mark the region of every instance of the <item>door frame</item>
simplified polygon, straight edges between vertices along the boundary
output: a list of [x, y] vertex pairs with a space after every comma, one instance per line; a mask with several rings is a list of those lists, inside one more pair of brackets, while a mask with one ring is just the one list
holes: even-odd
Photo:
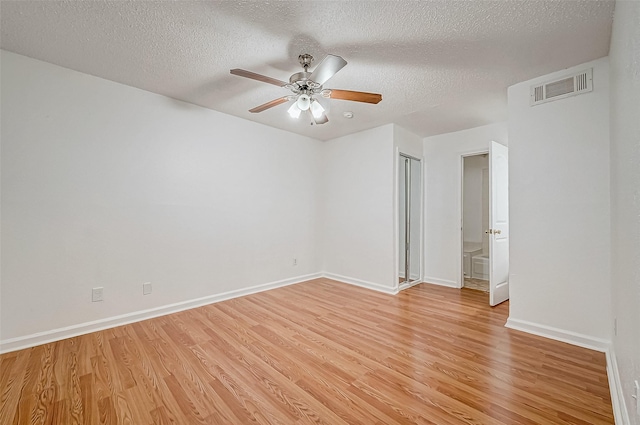
[[463, 230], [464, 224], [464, 160], [465, 158], [479, 155], [490, 154], [490, 148], [485, 148], [481, 149], [460, 153], [460, 159], [459, 163], [460, 169], [460, 184], [458, 188], [459, 192], [459, 206], [458, 210], [459, 224], [459, 239], [460, 247], [458, 259], [458, 268], [457, 287], [461, 289], [464, 287], [464, 265], [463, 261], [464, 251], [464, 234]]
[[[424, 169], [425, 165], [424, 157], [420, 158], [402, 151], [396, 147], [395, 154], [394, 178], [395, 182], [394, 211], [394, 257], [394, 291], [398, 292], [423, 282], [424, 262], [424, 215], [425, 195], [424, 191], [425, 185], [424, 179], [426, 174]], [[420, 205], [419, 222], [420, 224], [418, 245], [419, 249], [419, 269], [418, 278], [414, 281], [406, 281], [401, 284], [399, 282], [399, 268], [400, 264], [399, 260], [400, 250], [399, 245], [400, 239], [399, 228], [400, 220], [399, 213], [400, 199], [399, 162], [403, 157], [415, 160], [419, 162], [420, 178]]]

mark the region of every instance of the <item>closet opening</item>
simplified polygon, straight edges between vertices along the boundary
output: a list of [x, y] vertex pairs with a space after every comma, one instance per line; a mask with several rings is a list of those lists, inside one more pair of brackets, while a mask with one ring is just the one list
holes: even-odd
[[422, 213], [422, 163], [419, 159], [400, 153], [398, 163], [398, 185], [399, 261], [398, 280], [400, 289], [404, 289], [417, 283], [421, 282], [421, 241], [422, 223], [421, 219]]

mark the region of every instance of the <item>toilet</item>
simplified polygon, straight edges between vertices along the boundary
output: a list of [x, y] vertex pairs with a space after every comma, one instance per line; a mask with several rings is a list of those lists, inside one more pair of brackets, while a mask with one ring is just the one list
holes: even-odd
[[488, 254], [480, 254], [472, 257], [471, 265], [472, 271], [471, 277], [473, 278], [485, 280], [489, 280], [489, 258]]

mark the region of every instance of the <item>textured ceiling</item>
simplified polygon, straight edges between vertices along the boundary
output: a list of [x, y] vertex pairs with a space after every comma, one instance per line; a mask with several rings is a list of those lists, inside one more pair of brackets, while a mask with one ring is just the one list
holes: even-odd
[[[500, 1], [303, 1], [0, 1], [1, 48], [17, 53], [286, 130], [324, 140], [393, 122], [423, 137], [506, 120], [506, 88], [512, 84], [607, 55], [614, 7], [613, 1], [504, 0]], [[302, 71], [296, 57], [303, 52], [315, 55], [315, 65], [328, 53], [342, 56], [349, 64], [326, 83], [324, 87], [382, 93], [383, 101], [374, 105], [330, 99], [327, 124], [310, 126], [308, 120], [293, 120], [286, 114], [287, 103], [255, 115], [247, 109], [288, 94], [286, 89], [228, 74], [231, 68], [241, 68], [286, 81], [292, 73]], [[342, 116], [345, 111], [354, 112], [351, 121]]]

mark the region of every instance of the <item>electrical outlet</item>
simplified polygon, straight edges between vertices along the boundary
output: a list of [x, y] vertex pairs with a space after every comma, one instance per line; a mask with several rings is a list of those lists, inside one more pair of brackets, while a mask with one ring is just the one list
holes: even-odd
[[152, 286], [151, 282], [147, 282], [143, 283], [143, 295], [147, 295], [151, 294], [152, 290]]
[[297, 266], [297, 258], [294, 257], [293, 260], [293, 266]]
[[103, 301], [103, 287], [97, 287], [92, 289], [92, 302], [96, 302]]

